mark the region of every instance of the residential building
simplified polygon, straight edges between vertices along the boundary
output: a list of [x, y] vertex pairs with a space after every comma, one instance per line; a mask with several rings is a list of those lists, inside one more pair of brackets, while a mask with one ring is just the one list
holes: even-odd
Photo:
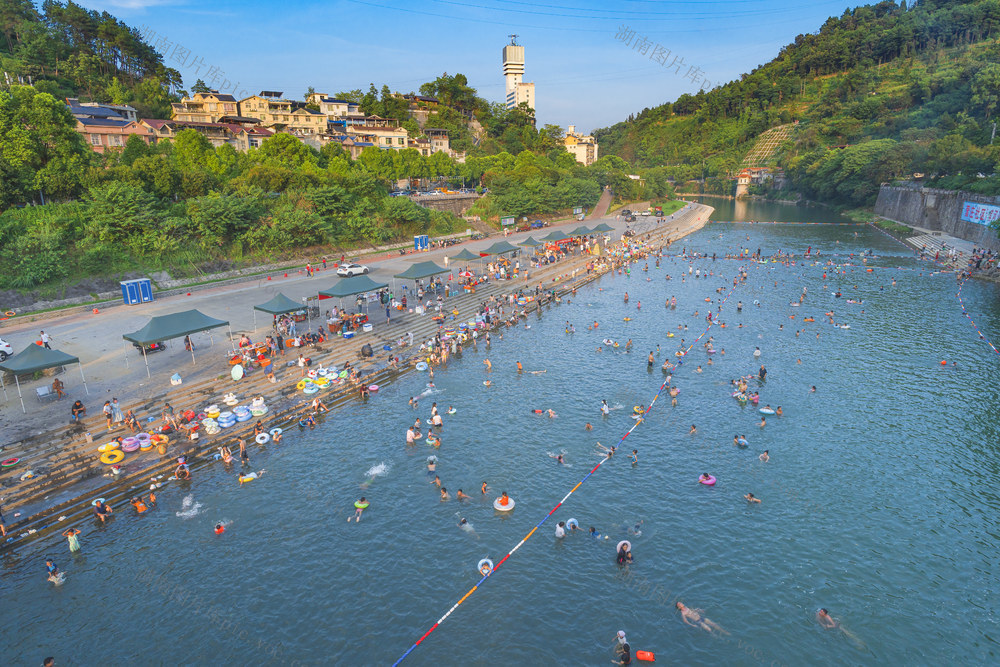
[[430, 142], [431, 150], [432, 153], [442, 151], [451, 154], [449, 136], [447, 130], [438, 128], [426, 128], [422, 131]]
[[598, 144], [592, 135], [578, 135], [575, 130], [575, 125], [569, 125], [564, 141], [565, 146], [567, 151], [573, 155], [577, 161], [586, 166], [593, 164], [598, 158]]
[[350, 101], [332, 98], [322, 93], [312, 93], [307, 95], [306, 102], [319, 107], [320, 112], [326, 116], [328, 120], [335, 120], [355, 116], [363, 116], [358, 104]]
[[179, 132], [185, 129], [193, 129], [201, 134], [215, 147], [230, 144], [237, 150], [245, 152], [251, 148], [259, 147], [262, 141], [275, 133], [269, 129], [232, 123], [213, 123], [152, 119], [143, 119], [138, 123], [150, 131], [153, 142], [163, 139], [173, 140]]
[[502, 69], [505, 81], [505, 88], [506, 96], [505, 103], [507, 109], [515, 108], [523, 102], [531, 109], [535, 110], [535, 98], [534, 83], [527, 83], [523, 82], [525, 67], [524, 47], [516, 44], [516, 35], [511, 35], [511, 43], [502, 49]]
[[346, 135], [365, 142], [369, 141], [374, 145], [383, 149], [402, 150], [407, 147], [408, 133], [406, 129], [398, 125], [397, 121], [376, 116], [356, 116], [329, 122], [330, 133], [336, 135]]
[[99, 118], [78, 118], [76, 130], [83, 135], [87, 144], [97, 153], [103, 153], [109, 148], [123, 148], [131, 135], [137, 135], [148, 144], [154, 142], [155, 136], [148, 128], [136, 122], [123, 119]]
[[417, 150], [423, 156], [427, 157], [431, 155], [433, 151], [431, 146], [431, 142], [427, 138], [421, 137], [420, 138], [407, 140], [407, 148], [411, 148]]
[[172, 103], [172, 120], [190, 122], [216, 123], [223, 116], [232, 116], [238, 114], [238, 105], [234, 97], [229, 94], [221, 94], [215, 90], [202, 93], [196, 93], [190, 97], [184, 98], [178, 103]]
[[327, 117], [323, 112], [305, 108], [307, 103], [284, 99], [280, 91], [261, 91], [260, 94], [241, 99], [238, 103], [238, 116], [258, 119], [264, 127], [297, 135], [308, 135], [321, 134], [327, 131]]
[[137, 110], [129, 105], [105, 104], [94, 102], [79, 102], [78, 98], [66, 98], [65, 100], [70, 109], [71, 113], [77, 118], [96, 118], [119, 119], [132, 122], [137, 122]]

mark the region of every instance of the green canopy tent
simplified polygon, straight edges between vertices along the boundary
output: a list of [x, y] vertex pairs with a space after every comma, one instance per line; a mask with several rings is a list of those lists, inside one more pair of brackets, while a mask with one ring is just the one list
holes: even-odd
[[597, 226], [591, 231], [598, 232], [613, 232], [615, 229], [605, 223], [601, 223]]
[[[260, 311], [275, 315], [280, 315], [301, 310], [305, 307], [281, 293], [279, 292], [267, 302], [253, 306], [254, 324], [254, 329], [256, 332], [256, 312]], [[305, 308], [308, 319], [308, 307]]]
[[[90, 394], [79, 358], [57, 350], [50, 349], [37, 344], [32, 343], [19, 353], [0, 363], [0, 370], [10, 371], [14, 376], [23, 413], [26, 413], [18, 377], [21, 374], [31, 373], [50, 368], [63, 366], [75, 363], [80, 364], [80, 370], [86, 393]], [[3, 390], [5, 399], [7, 399], [6, 388], [0, 373], [0, 386]]]
[[492, 255], [499, 255], [507, 252], [518, 251], [517, 247], [505, 241], [498, 241], [482, 252]]
[[560, 230], [557, 230], [552, 232], [548, 235], [542, 238], [545, 241], [550, 241], [554, 242], [572, 238]]
[[403, 272], [395, 275], [394, 278], [413, 280], [421, 279], [447, 272], [449, 269], [440, 267], [431, 261], [425, 261], [412, 264]]
[[593, 230], [591, 230], [585, 226], [580, 226], [571, 232], [571, 235], [576, 236], [586, 236], [592, 233]]
[[472, 253], [467, 249], [463, 248], [459, 253], [453, 256], [449, 256], [449, 260], [469, 261], [473, 260], [477, 260], [481, 259], [480, 255]]
[[[146, 325], [137, 331], [123, 335], [123, 339], [134, 343], [139, 346], [142, 351], [147, 372], [147, 376], [151, 378], [146, 353], [146, 346], [152, 343], [168, 340], [224, 326], [229, 327], [230, 338], [232, 342], [232, 332], [229, 321], [220, 320], [207, 316], [196, 309], [166, 315], [152, 317]], [[196, 363], [192, 345], [191, 353], [192, 357], [192, 363]], [[125, 345], [126, 355], [126, 366], [128, 366], [127, 345]]]
[[530, 236], [523, 241], [517, 244], [518, 246], [527, 247], [536, 247], [544, 243], [537, 241]]
[[342, 301], [343, 297], [372, 292], [388, 287], [388, 283], [381, 283], [375, 281], [367, 275], [358, 275], [356, 276], [342, 278], [330, 288], [319, 292], [320, 297], [335, 297], [341, 299], [341, 309], [343, 306]]

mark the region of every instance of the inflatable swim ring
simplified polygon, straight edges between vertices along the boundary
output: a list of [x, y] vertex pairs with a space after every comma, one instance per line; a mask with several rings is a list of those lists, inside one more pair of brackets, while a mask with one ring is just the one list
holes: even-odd
[[300, 380], [296, 385], [296, 389], [303, 390], [306, 386], [306, 380], [302, 379], [304, 380]]
[[493, 503], [494, 510], [505, 512], [513, 509], [515, 505], [515, 501], [511, 498], [508, 497], [508, 505], [504, 506], [500, 504], [500, 498], [496, 498]]
[[5, 467], [3, 468], [12, 467], [19, 462], [19, 457], [13, 457], [0, 462], [0, 467]]
[[455, 414], [457, 411], [457, 409], [452, 408], [447, 411], [447, 414]]
[[319, 388], [317, 385], [310, 383], [303, 389], [303, 393], [310, 395], [318, 392]]
[[368, 387], [369, 391], [373, 393], [377, 393], [379, 389], [379, 385], [375, 384], [373, 384]]
[[258, 478], [257, 472], [253, 472], [248, 475], [244, 476], [240, 476], [239, 481], [242, 482], [247, 482], [252, 481]]
[[420, 371], [424, 371], [427, 370], [428, 366], [426, 362], [418, 362], [415, 366], [416, 370]]
[[770, 415], [774, 415], [775, 413], [776, 412], [772, 409], [766, 408], [760, 408], [759, 411], [761, 414]]
[[270, 436], [266, 433], [260, 433], [255, 437], [255, 441], [259, 444], [266, 444], [270, 440]]
[[703, 479], [699, 478], [699, 483], [703, 485], [710, 486], [714, 486], [717, 480], [714, 476], [708, 475], [707, 479]]
[[138, 450], [141, 446], [149, 441], [136, 438], [130, 443], [125, 441], [122, 446], [122, 451], [131, 453]]
[[272, 438], [276, 435], [279, 435], [284, 431], [280, 428], [277, 427], [270, 430], [269, 433]]
[[153, 440], [140, 441], [140, 451], [147, 451], [151, 450], [154, 446]]
[[492, 573], [494, 566], [492, 560], [485, 558], [478, 562], [477, 568], [483, 576], [488, 576]]
[[577, 529], [579, 528], [579, 524], [577, 520], [574, 518], [570, 518], [567, 522], [567, 528], [570, 528], [571, 530], [575, 527]]
[[107, 465], [111, 465], [119, 463], [120, 461], [124, 459], [124, 453], [120, 450], [115, 449], [104, 453], [100, 457], [101, 462]]
[[626, 547], [626, 551], [631, 551], [631, 545], [630, 541], [626, 540], [621, 540], [623, 541], [619, 542], [616, 548], [616, 552], [621, 551], [623, 545]]
[[105, 498], [101, 497], [96, 499], [92, 501], [92, 506], [97, 506], [98, 503], [104, 503], [106, 502]]
[[360, 509], [363, 510], [367, 508], [368, 508], [370, 503], [367, 502], [355, 501], [354, 506], [356, 509]]

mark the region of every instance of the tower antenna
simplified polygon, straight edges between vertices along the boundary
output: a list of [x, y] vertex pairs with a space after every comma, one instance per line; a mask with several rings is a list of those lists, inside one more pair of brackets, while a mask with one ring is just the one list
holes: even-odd
[[511, 45], [516, 45], [516, 39], [518, 35], [514, 34], [511, 34], [507, 36], [511, 39]]

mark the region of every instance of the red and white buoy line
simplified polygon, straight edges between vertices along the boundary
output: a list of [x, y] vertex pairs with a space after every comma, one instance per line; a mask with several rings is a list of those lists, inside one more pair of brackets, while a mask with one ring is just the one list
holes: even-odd
[[[416, 641], [393, 663], [393, 667], [397, 666], [435, 630], [493, 574], [544, 524], [546, 520], [554, 514], [584, 482], [592, 476], [609, 458], [605, 457], [574, 486], [505, 556], [467, 592]], [[643, 418], [650, 412], [662, 392], [669, 385], [666, 379], [660, 386], [643, 414]], [[706, 328], [684, 351], [685, 355], [706, 335], [715, 323], [714, 318]], [[645, 419], [636, 419], [636, 421], [621, 438], [618, 444], [619, 448], [625, 440]], [[719, 304], [720, 310], [742, 281], [739, 281], [726, 295]], [[683, 363], [683, 354], [675, 366], [679, 368]]]
[[985, 336], [976, 324], [968, 312], [962, 296], [962, 291], [966, 282], [970, 278], [965, 274], [959, 282], [959, 288], [956, 296], [961, 306], [963, 315], [968, 319], [971, 325], [979, 335], [980, 339], [984, 340], [995, 353], [1000, 354], [1000, 350]]

